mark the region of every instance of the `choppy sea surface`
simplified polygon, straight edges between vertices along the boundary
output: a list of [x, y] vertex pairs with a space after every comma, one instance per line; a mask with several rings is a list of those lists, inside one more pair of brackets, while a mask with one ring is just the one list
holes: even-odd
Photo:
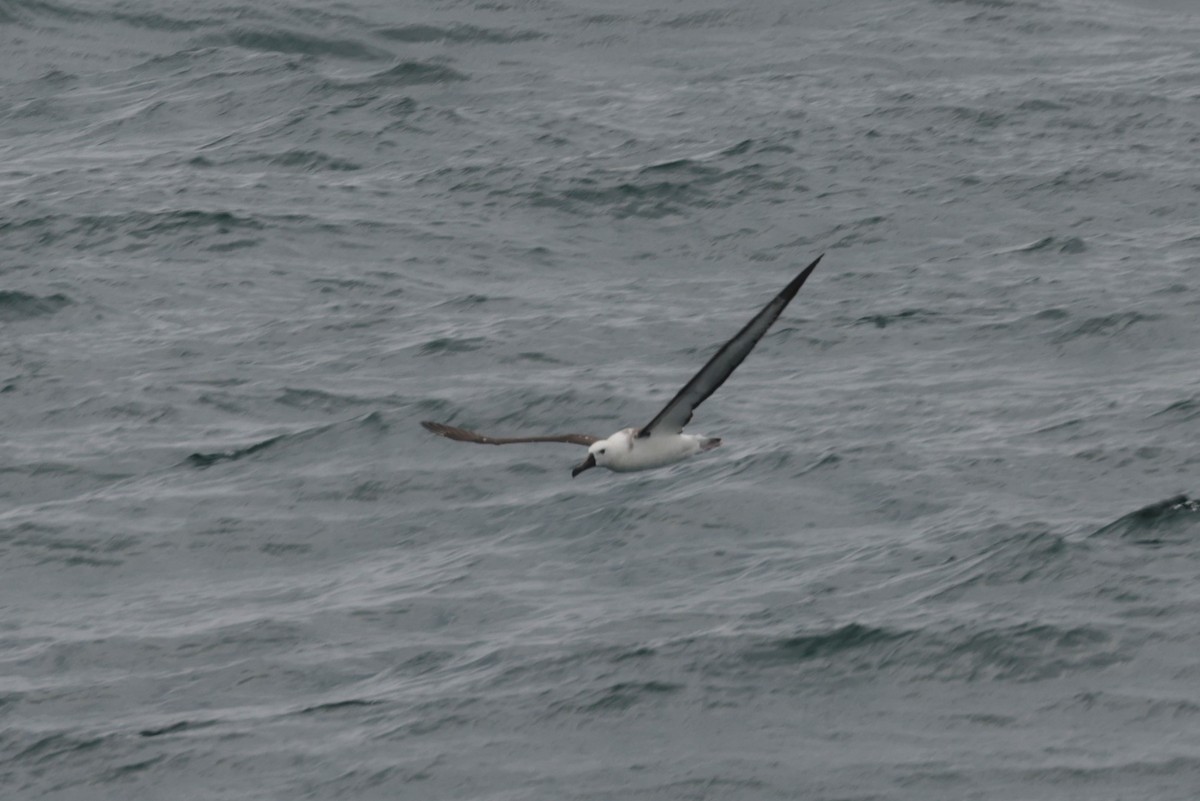
[[[424, 3], [12, 0], [0, 3], [0, 790], [6, 799], [913, 799], [1194, 800], [1200, 793], [1200, 319], [1200, 8], [1184, 0], [669, 0], [430, 0]], [[723, 340], [820, 251], [825, 261], [740, 371], [698, 411], [690, 430], [724, 438], [723, 448], [657, 472], [569, 476], [582, 451], [563, 445], [483, 448], [432, 437], [417, 422], [431, 418], [498, 434], [611, 431], [646, 422]]]

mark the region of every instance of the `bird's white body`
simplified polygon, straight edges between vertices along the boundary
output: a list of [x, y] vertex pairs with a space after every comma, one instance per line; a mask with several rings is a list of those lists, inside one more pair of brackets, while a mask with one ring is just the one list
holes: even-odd
[[606, 439], [598, 441], [589, 446], [589, 454], [594, 458], [596, 467], [604, 467], [615, 472], [631, 472], [655, 468], [681, 461], [697, 453], [717, 447], [721, 443], [720, 439], [696, 435], [657, 432], [650, 436], [638, 437], [638, 428], [627, 428], [614, 433]]

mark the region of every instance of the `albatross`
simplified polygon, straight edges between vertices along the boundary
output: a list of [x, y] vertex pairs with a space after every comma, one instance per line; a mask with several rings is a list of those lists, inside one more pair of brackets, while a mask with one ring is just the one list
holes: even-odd
[[593, 467], [604, 467], [615, 472], [632, 472], [665, 466], [719, 446], [722, 439], [683, 433], [696, 408], [723, 384], [749, 354], [797, 293], [821, 260], [821, 253], [739, 331], [719, 349], [648, 424], [640, 428], [625, 428], [605, 438], [582, 434], [561, 434], [515, 437], [495, 437], [433, 421], [422, 421], [422, 426], [434, 434], [456, 441], [492, 445], [527, 443], [564, 443], [587, 447], [588, 456], [572, 470], [572, 478]]

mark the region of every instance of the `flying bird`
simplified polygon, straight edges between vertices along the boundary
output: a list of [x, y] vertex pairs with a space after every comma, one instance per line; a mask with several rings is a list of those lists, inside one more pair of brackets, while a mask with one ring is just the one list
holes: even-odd
[[550, 442], [580, 445], [588, 448], [588, 456], [572, 470], [572, 478], [593, 467], [604, 467], [615, 472], [632, 472], [665, 466], [719, 446], [722, 439], [682, 433], [698, 406], [723, 384], [748, 355], [790, 302], [821, 260], [822, 253], [798, 275], [736, 334], [720, 348], [655, 417], [644, 427], [623, 429], [605, 438], [582, 434], [564, 434], [518, 437], [494, 437], [432, 421], [423, 421], [422, 426], [433, 433], [460, 442], [495, 445]]

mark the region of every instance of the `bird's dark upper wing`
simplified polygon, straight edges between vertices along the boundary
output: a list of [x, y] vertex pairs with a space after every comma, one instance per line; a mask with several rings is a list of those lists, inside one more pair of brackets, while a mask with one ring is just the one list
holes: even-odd
[[588, 446], [601, 438], [582, 434], [570, 434], [524, 437], [504, 438], [488, 436], [464, 429], [430, 421], [422, 421], [421, 425], [432, 433], [457, 441], [484, 444], [497, 445], [523, 443], [556, 442]]
[[793, 298], [825, 254], [821, 254], [794, 279], [733, 337], [723, 345], [695, 376], [689, 381], [649, 424], [639, 431], [638, 437], [646, 437], [659, 430], [678, 434], [691, 418], [694, 409], [720, 387], [751, 351]]

